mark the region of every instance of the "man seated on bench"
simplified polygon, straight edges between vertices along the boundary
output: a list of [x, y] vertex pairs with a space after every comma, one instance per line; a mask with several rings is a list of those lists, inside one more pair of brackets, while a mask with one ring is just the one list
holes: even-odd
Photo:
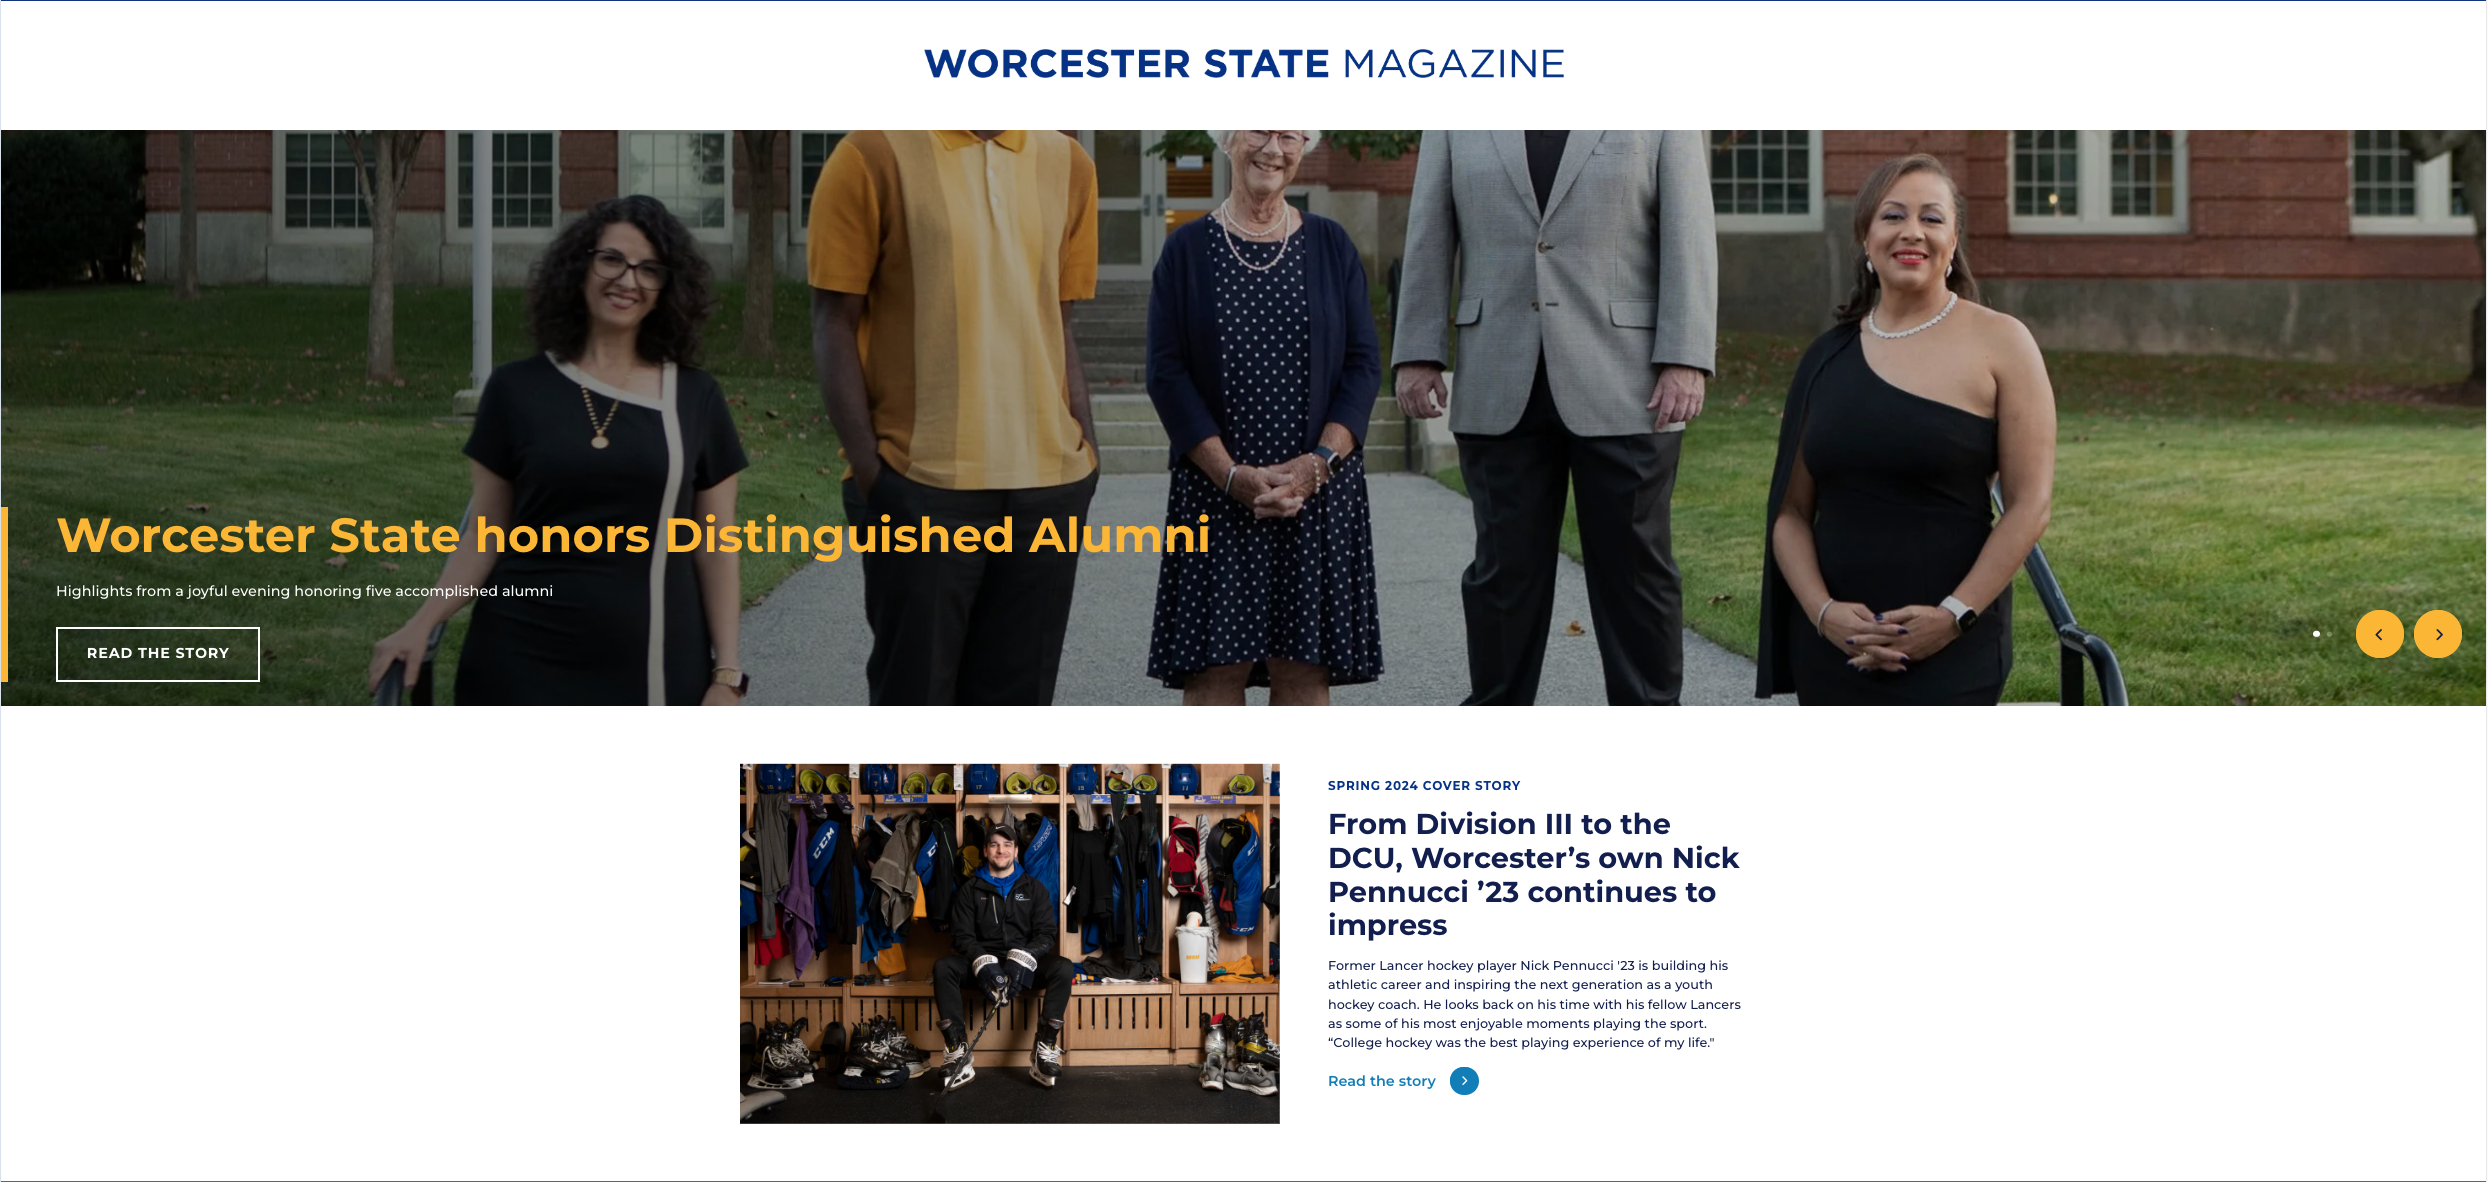
[[962, 985], [973, 980], [983, 1003], [1001, 1006], [1033, 989], [1044, 990], [1043, 1012], [1031, 1056], [1030, 1077], [1044, 1087], [1052, 1088], [1061, 1076], [1062, 1033], [1076, 967], [1058, 953], [1058, 907], [1042, 884], [1020, 867], [1017, 835], [1006, 825], [996, 825], [982, 848], [984, 865], [957, 890], [950, 916], [953, 953], [934, 964], [933, 982], [940, 1029], [947, 1047], [942, 1085], [945, 1090], [960, 1087], [974, 1077], [970, 1032], [963, 1010]]

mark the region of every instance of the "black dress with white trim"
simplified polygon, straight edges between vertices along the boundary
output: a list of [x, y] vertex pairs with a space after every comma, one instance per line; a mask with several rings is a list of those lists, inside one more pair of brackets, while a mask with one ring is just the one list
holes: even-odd
[[[667, 365], [658, 400], [609, 386], [569, 364], [541, 354], [500, 366], [486, 383], [465, 454], [513, 485], [513, 520], [489, 523], [498, 556], [457, 659], [454, 700], [461, 705], [697, 704], [705, 695], [713, 665], [708, 628], [692, 555], [666, 553], [666, 518], [693, 518], [694, 496], [747, 466], [730, 411], [716, 381], [704, 371]], [[605, 423], [606, 448], [595, 447], [598, 423]]]

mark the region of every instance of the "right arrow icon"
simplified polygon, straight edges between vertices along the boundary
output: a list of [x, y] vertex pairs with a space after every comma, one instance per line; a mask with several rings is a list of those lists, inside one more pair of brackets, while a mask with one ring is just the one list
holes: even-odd
[[2428, 657], [2440, 659], [2450, 656], [2458, 650], [2462, 641], [2462, 629], [2460, 621], [2448, 611], [2438, 609], [2427, 612], [2416, 621], [2413, 632], [2415, 646]]

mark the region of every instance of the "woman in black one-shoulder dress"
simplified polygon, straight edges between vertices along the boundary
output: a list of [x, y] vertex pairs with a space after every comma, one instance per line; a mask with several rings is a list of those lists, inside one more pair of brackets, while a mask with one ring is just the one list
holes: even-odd
[[[2011, 667], [2010, 581], [2046, 525], [2052, 493], [2054, 418], [2052, 393], [2034, 341], [2016, 320], [1975, 304], [1976, 285], [1960, 252], [1958, 191], [1933, 157], [1915, 156], [1887, 162], [1863, 186], [1857, 214], [1858, 286], [1836, 326], [1809, 349], [1790, 392], [1770, 501], [1758, 696], [1795, 691], [1803, 704], [1996, 704]], [[1992, 518], [1989, 482], [2000, 482], [2007, 512]]]

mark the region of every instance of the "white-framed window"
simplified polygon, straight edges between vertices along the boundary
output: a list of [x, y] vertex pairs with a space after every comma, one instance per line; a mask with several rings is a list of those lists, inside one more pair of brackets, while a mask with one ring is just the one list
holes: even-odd
[[668, 132], [622, 131], [622, 193], [655, 196], [700, 239], [715, 241], [730, 241], [731, 195], [731, 132], [719, 131]]
[[[554, 132], [492, 132], [490, 164], [492, 226], [498, 239], [521, 241], [548, 241], [559, 221], [558, 133]], [[455, 157], [453, 203], [449, 239], [468, 242], [474, 224], [475, 160], [473, 132], [453, 132]]]
[[[273, 159], [276, 198], [273, 222], [276, 237], [296, 241], [368, 241], [371, 222], [369, 206], [355, 180], [354, 152], [345, 134], [337, 131], [282, 131], [275, 133]], [[366, 145], [366, 155], [377, 149]]]
[[839, 142], [845, 138], [847, 131], [795, 131], [793, 135], [793, 156], [790, 174], [793, 191], [789, 203], [791, 240], [798, 243], [806, 242], [811, 205], [821, 171]]
[[1822, 136], [1810, 130], [1714, 130], [1707, 133], [1710, 150], [1710, 173], [1716, 226], [1722, 232], [1813, 232], [1822, 229]]
[[2451, 174], [2450, 153], [2420, 163], [2401, 147], [2398, 130], [2355, 130], [2351, 132], [2351, 226], [2353, 234], [2468, 235], [2474, 230], [2472, 220]]
[[2181, 234], [2188, 229], [2187, 132], [2180, 130], [2012, 131], [2008, 204], [2010, 231], [2015, 234]]

